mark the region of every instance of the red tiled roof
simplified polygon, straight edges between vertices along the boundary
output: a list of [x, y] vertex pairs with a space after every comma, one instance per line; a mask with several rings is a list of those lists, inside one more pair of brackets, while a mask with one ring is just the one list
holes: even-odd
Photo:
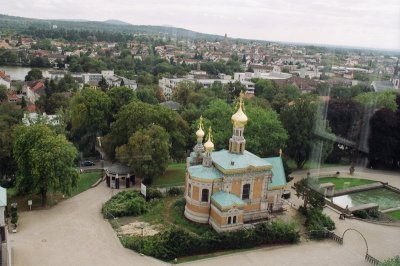
[[31, 113], [35, 112], [36, 111], [36, 107], [35, 104], [30, 104], [26, 106], [26, 110]]
[[31, 89], [32, 91], [37, 92], [45, 87], [43, 82], [37, 82]]

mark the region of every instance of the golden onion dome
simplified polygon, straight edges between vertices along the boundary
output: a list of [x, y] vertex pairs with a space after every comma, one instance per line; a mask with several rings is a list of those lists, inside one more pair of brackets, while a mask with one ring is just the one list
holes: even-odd
[[199, 128], [196, 132], [196, 134], [197, 138], [202, 139], [203, 138], [205, 134], [203, 130], [201, 129], [203, 128]]
[[208, 139], [207, 141], [204, 145], [205, 150], [209, 153], [211, 153], [213, 150], [214, 149], [214, 145], [212, 141], [211, 128], [210, 126], [208, 134]]
[[241, 93], [239, 100], [239, 108], [235, 114], [233, 114], [231, 118], [232, 122], [236, 128], [242, 128], [246, 125], [248, 121], [248, 117], [246, 115], [243, 110], [243, 94]]
[[204, 117], [200, 116], [199, 123], [199, 128], [196, 132], [196, 135], [198, 139], [204, 139], [202, 138], [206, 135], [205, 134], [203, 130], [203, 118]]

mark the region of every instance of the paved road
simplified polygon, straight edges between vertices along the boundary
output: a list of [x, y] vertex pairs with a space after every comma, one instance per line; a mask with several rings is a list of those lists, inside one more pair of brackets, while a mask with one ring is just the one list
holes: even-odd
[[[62, 266], [83, 265], [87, 266], [134, 265], [167, 265], [152, 258], [141, 256], [134, 252], [122, 247], [109, 223], [103, 219], [100, 213], [101, 204], [111, 196], [109, 189], [103, 183], [98, 186], [63, 202], [48, 210], [20, 213], [19, 233], [10, 235], [9, 240], [13, 248], [14, 266]], [[345, 236], [345, 244], [342, 246], [332, 241], [314, 242], [308, 242], [297, 245], [270, 248], [238, 253], [190, 263], [186, 265], [308, 265], [367, 265], [363, 258], [364, 252], [362, 239], [354, 233]], [[363, 232], [367, 239], [370, 246], [370, 254], [380, 259], [385, 259], [399, 253], [400, 228], [396, 227], [383, 226], [366, 223], [354, 220], [336, 221], [338, 226], [337, 233], [339, 234], [349, 227], [355, 228]], [[337, 220], [338, 215], [329, 209], [325, 211]]]
[[103, 181], [98, 187], [89, 190], [63, 202], [48, 210], [20, 213], [19, 232], [9, 237], [13, 250], [14, 266], [68, 266], [87, 265], [106, 266], [117, 265], [121, 266], [144, 265], [162, 265], [164, 264], [150, 257], [143, 257], [130, 250], [123, 248], [110, 225], [100, 214], [101, 204], [111, 196]]

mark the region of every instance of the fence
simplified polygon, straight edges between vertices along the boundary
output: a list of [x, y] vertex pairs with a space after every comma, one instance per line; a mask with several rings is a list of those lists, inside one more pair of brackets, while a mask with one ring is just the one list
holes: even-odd
[[365, 255], [365, 260], [373, 265], [379, 265], [380, 263], [381, 262], [377, 259], [368, 254]]

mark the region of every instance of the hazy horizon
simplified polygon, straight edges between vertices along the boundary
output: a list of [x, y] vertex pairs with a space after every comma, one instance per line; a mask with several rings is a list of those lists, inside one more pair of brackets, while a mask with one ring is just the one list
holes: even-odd
[[33, 2], [26, 0], [21, 0], [5, 4], [5, 0], [0, 0], [3, 4], [1, 13], [8, 15], [42, 19], [61, 19], [103, 21], [112, 19], [119, 20], [135, 25], [172, 26], [209, 34], [223, 35], [227, 33], [229, 37], [309, 44], [366, 48], [376, 48], [392, 50], [400, 50], [400, 2], [395, 0], [389, 0], [382, 3], [376, 0], [362, 1], [351, 1], [339, 0], [334, 3], [310, 0], [299, 2], [292, 0], [283, 2], [275, 0], [263, 1], [259, 0], [243, 1], [195, 0], [189, 3], [182, 0], [172, 0], [167, 3], [149, 0], [144, 3], [136, 1], [123, 0], [107, 1], [47, 0], [37, 0]]

